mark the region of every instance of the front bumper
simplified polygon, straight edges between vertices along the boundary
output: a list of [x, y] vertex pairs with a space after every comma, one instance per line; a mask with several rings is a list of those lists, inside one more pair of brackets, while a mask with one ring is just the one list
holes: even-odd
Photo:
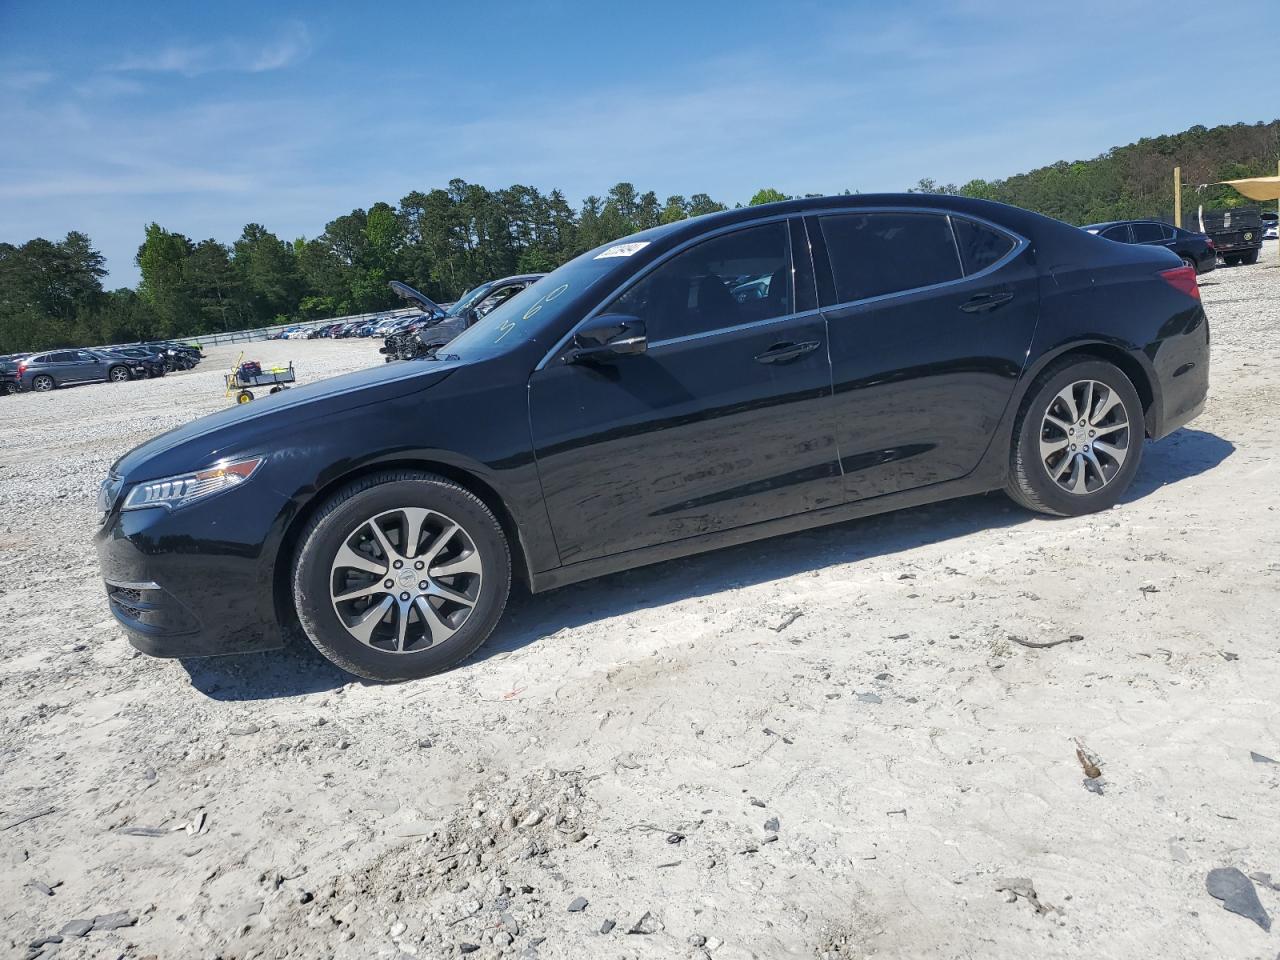
[[235, 535], [240, 511], [230, 509], [224, 497], [213, 497], [209, 502], [175, 511], [158, 508], [122, 512], [114, 505], [95, 539], [109, 609], [135, 648], [154, 657], [178, 658], [243, 653], [279, 648], [284, 645], [284, 634], [274, 614], [272, 564], [261, 544], [240, 542]]

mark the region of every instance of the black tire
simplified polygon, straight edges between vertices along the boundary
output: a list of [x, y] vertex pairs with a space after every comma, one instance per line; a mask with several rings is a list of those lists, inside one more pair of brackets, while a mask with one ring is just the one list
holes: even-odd
[[1240, 257], [1233, 255], [1229, 255], [1223, 257], [1224, 264], [1228, 266], [1236, 266], [1240, 264]]
[[1195, 260], [1189, 256], [1183, 255], [1181, 258], [1183, 265], [1192, 269], [1196, 272], [1199, 273]]
[[121, 383], [129, 381], [132, 377], [128, 367], [121, 365], [117, 365], [109, 368], [107, 375], [109, 381], [115, 383]]
[[[490, 509], [468, 489], [438, 475], [410, 470], [394, 470], [367, 476], [342, 489], [321, 507], [301, 535], [293, 570], [293, 592], [300, 625], [311, 642], [326, 658], [346, 671], [374, 681], [400, 681], [424, 677], [447, 670], [467, 658], [488, 638], [500, 618], [508, 600], [511, 583], [510, 549], [502, 527]], [[462, 526], [480, 556], [481, 572], [479, 591], [470, 613], [453, 634], [434, 646], [411, 652], [383, 651], [361, 642], [349, 632], [335, 610], [332, 595], [332, 565], [339, 549], [372, 517], [409, 506], [440, 512]]]
[[6, 382], [3, 386], [3, 392], [7, 395], [15, 395], [20, 392], [20, 386], [15, 382]]
[[31, 389], [35, 392], [47, 392], [56, 388], [56, 383], [52, 377], [48, 375], [38, 375], [33, 378]]
[[1252, 250], [1241, 256], [1241, 262], [1246, 265], [1252, 265], [1257, 263], [1259, 258], [1259, 250]]
[[[1048, 366], [1033, 384], [1015, 422], [1007, 492], [1014, 501], [1033, 511], [1059, 516], [1076, 516], [1108, 509], [1118, 501], [1128, 487], [1140, 465], [1145, 437], [1145, 420], [1140, 398], [1133, 384], [1121, 370], [1106, 361], [1076, 357], [1066, 357]], [[1048, 428], [1044, 418], [1056, 396], [1072, 384], [1084, 380], [1096, 381], [1114, 391], [1123, 407], [1129, 426], [1125, 442], [1126, 458], [1112, 477], [1096, 491], [1076, 494], [1063, 489], [1049, 474], [1049, 470], [1039, 453], [1042, 431]]]

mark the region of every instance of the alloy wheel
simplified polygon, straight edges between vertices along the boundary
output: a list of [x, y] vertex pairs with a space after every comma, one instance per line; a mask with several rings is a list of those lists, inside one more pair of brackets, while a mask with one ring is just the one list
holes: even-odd
[[130, 377], [129, 371], [123, 367], [115, 367], [110, 372], [110, 379], [114, 382], [118, 383], [127, 381]]
[[34, 390], [40, 392], [46, 392], [54, 389], [54, 383], [51, 377], [45, 376], [40, 376], [33, 379], [32, 386]]
[[1079, 380], [1065, 387], [1053, 397], [1043, 417], [1039, 445], [1041, 460], [1050, 478], [1063, 490], [1074, 495], [1093, 494], [1107, 486], [1120, 471], [1128, 455], [1131, 434], [1128, 412], [1117, 391], [1099, 380]]
[[337, 552], [330, 569], [330, 596], [335, 612], [348, 633], [364, 645], [383, 652], [414, 653], [433, 647], [451, 638], [469, 619], [479, 598], [482, 581], [482, 559], [471, 535], [458, 523], [440, 512], [419, 507], [405, 507], [380, 513], [356, 525]]

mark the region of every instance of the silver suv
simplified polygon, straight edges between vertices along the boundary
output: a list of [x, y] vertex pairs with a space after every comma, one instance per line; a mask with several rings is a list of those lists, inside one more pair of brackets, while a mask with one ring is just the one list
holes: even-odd
[[17, 370], [18, 379], [23, 389], [39, 392], [46, 392], [57, 387], [81, 383], [110, 381], [115, 382], [125, 382], [131, 379], [130, 360], [110, 357], [86, 350], [60, 350], [32, 355], [19, 362]]

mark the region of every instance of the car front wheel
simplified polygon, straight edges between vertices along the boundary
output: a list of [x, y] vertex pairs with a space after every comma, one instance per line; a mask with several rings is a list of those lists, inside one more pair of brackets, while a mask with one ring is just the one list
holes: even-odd
[[414, 471], [394, 471], [366, 477], [341, 490], [321, 507], [302, 535], [293, 575], [295, 603], [303, 630], [323, 655], [344, 669], [371, 680], [392, 681], [419, 678], [448, 669], [466, 658], [486, 640], [501, 616], [510, 592], [511, 564], [507, 538], [491, 510], [470, 491], [440, 476]]
[[124, 366], [113, 366], [108, 372], [108, 377], [111, 382], [120, 383], [130, 380], [131, 376], [128, 368]]
[[1113, 364], [1100, 360], [1069, 358], [1050, 366], [1033, 384], [1015, 427], [1008, 490], [1013, 500], [1034, 511], [1061, 516], [1074, 516], [1104, 510], [1115, 504], [1127, 489], [1140, 464], [1145, 434], [1144, 412], [1137, 391], [1126, 375]]

